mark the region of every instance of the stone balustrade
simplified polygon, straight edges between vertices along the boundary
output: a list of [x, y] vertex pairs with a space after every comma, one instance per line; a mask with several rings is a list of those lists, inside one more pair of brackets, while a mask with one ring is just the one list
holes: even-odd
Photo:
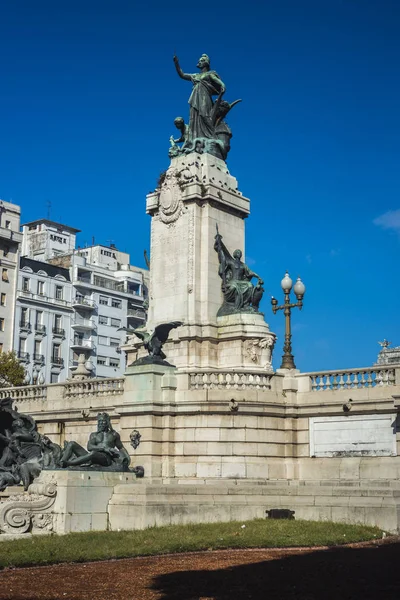
[[64, 384], [64, 397], [73, 398], [78, 398], [90, 396], [98, 396], [96, 397], [122, 395], [124, 391], [124, 377], [112, 378], [90, 379], [75, 381], [70, 381]]
[[227, 389], [246, 390], [250, 389], [263, 390], [271, 390], [271, 383], [272, 373], [265, 374], [246, 372], [226, 372], [202, 371], [189, 373], [189, 381], [190, 389]]
[[90, 379], [75, 381], [68, 381], [60, 384], [34, 385], [0, 389], [0, 400], [10, 397], [20, 404], [23, 401], [42, 401], [66, 398], [81, 398], [91, 396], [95, 396], [100, 397], [122, 395], [124, 392], [124, 377], [118, 378], [108, 378]]
[[12, 397], [15, 401], [20, 402], [25, 400], [28, 401], [37, 400], [44, 401], [47, 399], [48, 385], [28, 385], [30, 386], [25, 386], [9, 388], [4, 388], [0, 389], [0, 400], [10, 397]]
[[311, 391], [315, 392], [353, 389], [370, 388], [378, 386], [390, 386], [399, 383], [396, 379], [396, 367], [384, 368], [380, 367], [372, 367], [356, 369], [346, 369], [342, 370], [301, 373], [298, 377], [310, 377]]

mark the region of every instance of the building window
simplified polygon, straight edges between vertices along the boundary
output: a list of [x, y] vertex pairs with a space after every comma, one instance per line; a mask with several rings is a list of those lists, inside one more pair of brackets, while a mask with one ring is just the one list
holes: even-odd
[[37, 332], [45, 333], [45, 329], [43, 325], [43, 311], [36, 311], [35, 326], [36, 333]]
[[109, 306], [108, 305], [108, 297], [102, 296], [100, 294], [99, 303], [101, 305]]
[[110, 359], [109, 363], [110, 367], [119, 367], [119, 360], [111, 358]]
[[99, 315], [99, 324], [102, 325], [108, 325], [108, 317], [101, 315]]
[[61, 300], [63, 299], [63, 286], [56, 286], [56, 288], [55, 295], [56, 299]]
[[51, 373], [50, 376], [50, 383], [58, 383], [59, 381], [59, 375], [56, 373]]
[[8, 220], [6, 220], [5, 223], [5, 228], [7, 229], [11, 229], [11, 222]]
[[4, 318], [0, 318], [0, 331], [4, 332], [5, 330], [5, 320]]
[[2, 281], [5, 282], [9, 282], [8, 268], [2, 268]]
[[30, 225], [29, 227], [29, 231], [37, 230], [35, 229], [37, 228], [36, 225]]
[[111, 326], [116, 327], [120, 327], [121, 323], [121, 319], [111, 318]]
[[118, 347], [120, 346], [120, 342], [119, 338], [110, 338], [110, 346], [114, 347]]
[[21, 308], [21, 320], [20, 322], [21, 326], [27, 326], [29, 322], [29, 309], [24, 307], [25, 308]]
[[107, 360], [106, 357], [100, 356], [98, 356], [97, 359], [97, 365], [101, 365], [105, 366], [107, 364]]
[[61, 365], [62, 363], [61, 350], [61, 345], [59, 344], [53, 344], [52, 353], [52, 363], [57, 365]]
[[3, 352], [3, 342], [0, 342], [0, 353]]
[[98, 341], [99, 345], [109, 345], [108, 341], [108, 337], [104, 336], [98, 336]]
[[62, 315], [60, 315], [56, 314], [54, 317], [54, 327], [55, 333], [59, 333], [61, 331], [62, 327]]
[[0, 296], [0, 305], [2, 306], [6, 306], [6, 293], [1, 293]]
[[44, 295], [44, 282], [42, 281], [38, 281], [37, 286], [37, 291], [38, 295]]
[[28, 325], [29, 321], [29, 308], [21, 308], [21, 325]]
[[122, 304], [121, 300], [112, 298], [111, 302], [111, 306], [115, 308], [121, 309], [122, 305]]
[[34, 361], [40, 361], [41, 359], [41, 343], [39, 340], [35, 340], [34, 345]]
[[22, 291], [27, 292], [29, 291], [30, 287], [30, 282], [29, 278], [24, 277], [22, 283]]
[[5, 246], [3, 250], [3, 256], [6, 257], [7, 257], [10, 250], [11, 249], [7, 246]]
[[26, 338], [19, 338], [19, 356], [21, 356], [21, 352], [23, 354], [25, 354], [26, 348]]

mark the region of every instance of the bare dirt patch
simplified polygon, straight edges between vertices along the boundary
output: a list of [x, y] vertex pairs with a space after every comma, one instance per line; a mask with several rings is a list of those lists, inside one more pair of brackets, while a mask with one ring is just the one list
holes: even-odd
[[400, 539], [396, 537], [381, 542], [352, 544], [347, 547], [248, 550], [231, 550], [171, 555], [80, 564], [64, 564], [51, 566], [3, 570], [0, 574], [0, 600], [195, 600], [298, 599], [311, 600], [398, 599], [400, 592]]

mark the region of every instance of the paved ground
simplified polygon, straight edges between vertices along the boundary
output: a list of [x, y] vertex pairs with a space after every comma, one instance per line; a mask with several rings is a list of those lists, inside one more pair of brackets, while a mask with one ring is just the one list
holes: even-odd
[[197, 553], [81, 564], [64, 564], [56, 566], [21, 569], [10, 569], [0, 572], [0, 600], [220, 600], [275, 599], [334, 600], [377, 599], [381, 600], [400, 599], [400, 538], [393, 538], [383, 542], [353, 545], [334, 549], [307, 549], [224, 551]]

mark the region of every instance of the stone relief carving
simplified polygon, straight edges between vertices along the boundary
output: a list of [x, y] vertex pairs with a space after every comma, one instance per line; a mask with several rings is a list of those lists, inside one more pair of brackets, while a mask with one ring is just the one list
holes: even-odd
[[271, 361], [273, 348], [276, 340], [275, 336], [271, 336], [265, 338], [249, 339], [244, 342], [244, 350], [246, 357], [252, 361], [256, 365], [260, 365], [267, 370], [272, 370], [272, 363]]
[[176, 221], [182, 213], [183, 209], [183, 205], [181, 197], [181, 191], [179, 183], [180, 174], [176, 168], [170, 167], [167, 171], [161, 185], [159, 196], [159, 216], [161, 221], [166, 224], [170, 224]]
[[38, 480], [29, 486], [28, 492], [21, 494], [11, 496], [3, 502], [0, 508], [0, 531], [3, 533], [22, 534], [34, 529], [38, 529], [51, 531], [53, 527], [53, 517], [51, 510], [55, 502], [57, 493], [56, 482], [40, 482]]

